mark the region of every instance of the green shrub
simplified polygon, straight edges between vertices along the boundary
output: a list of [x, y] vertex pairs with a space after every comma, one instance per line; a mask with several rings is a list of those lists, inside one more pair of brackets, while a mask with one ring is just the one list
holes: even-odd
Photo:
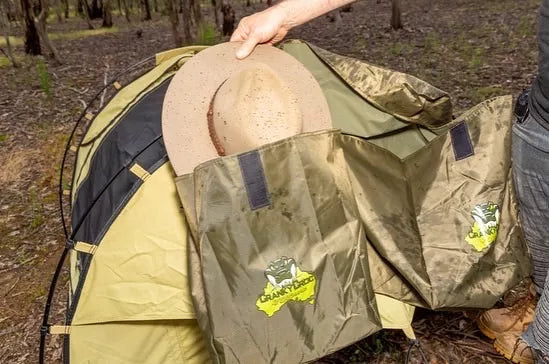
[[214, 27], [210, 23], [202, 22], [198, 27], [197, 32], [197, 36], [196, 43], [202, 45], [213, 45], [219, 43], [220, 41], [219, 37]]
[[47, 97], [49, 100], [51, 97], [51, 93], [52, 81], [46, 65], [43, 58], [39, 56], [37, 64], [37, 70], [39, 81], [40, 87], [41, 89]]

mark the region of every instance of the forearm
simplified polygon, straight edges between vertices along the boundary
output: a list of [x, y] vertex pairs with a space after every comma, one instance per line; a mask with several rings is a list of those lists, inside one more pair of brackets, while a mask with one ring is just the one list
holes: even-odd
[[356, 0], [284, 0], [275, 5], [279, 11], [284, 12], [286, 20], [287, 20], [285, 26], [289, 29], [305, 23], [315, 18], [355, 1]]

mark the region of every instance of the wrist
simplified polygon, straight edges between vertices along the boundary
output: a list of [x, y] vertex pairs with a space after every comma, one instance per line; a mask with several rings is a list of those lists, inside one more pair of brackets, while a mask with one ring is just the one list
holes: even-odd
[[296, 11], [293, 1], [289, 0], [285, 0], [278, 3], [270, 9], [276, 13], [278, 18], [281, 19], [281, 27], [287, 31], [288, 31], [295, 27], [299, 25], [294, 15]]

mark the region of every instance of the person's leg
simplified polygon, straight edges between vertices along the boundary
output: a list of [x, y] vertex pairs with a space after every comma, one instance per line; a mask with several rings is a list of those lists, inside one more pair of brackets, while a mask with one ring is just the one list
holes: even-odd
[[549, 286], [549, 274], [547, 277], [542, 295], [541, 296], [535, 311], [534, 320], [527, 330], [522, 336], [525, 342], [539, 352], [537, 363], [549, 363]]
[[527, 115], [522, 121], [518, 121], [513, 127], [513, 148], [512, 152], [513, 166], [513, 174], [519, 205], [520, 217], [527, 244], [533, 260], [534, 269], [532, 278], [538, 292], [541, 293], [544, 287], [549, 266], [549, 131], [531, 115]]
[[[514, 111], [520, 115], [513, 129], [513, 171], [519, 203], [521, 221], [525, 236], [534, 264], [533, 281], [539, 293], [543, 293], [533, 316], [519, 319], [519, 325], [513, 325], [513, 329], [518, 329], [529, 321], [533, 320], [523, 337], [524, 341], [515, 333], [510, 332], [497, 338], [494, 346], [507, 357], [510, 352], [513, 356], [518, 350], [520, 359], [512, 361], [524, 363], [533, 361], [532, 348], [543, 353], [537, 361], [544, 362], [549, 350], [549, 281], [546, 282], [549, 266], [549, 0], [542, 0], [538, 35], [539, 53], [538, 74], [533, 83], [527, 108], [523, 92]], [[503, 319], [504, 315], [497, 315], [494, 309], [483, 314], [487, 327], [502, 327], [496, 322]], [[480, 319], [479, 328], [485, 332], [482, 328]]]
[[[549, 265], [549, 129], [549, 123], [537, 120], [533, 115], [528, 115], [513, 126], [513, 172], [516, 190], [519, 202], [521, 222], [528, 247], [532, 256], [534, 267], [532, 278], [538, 292], [543, 294], [537, 305], [533, 320], [523, 338], [528, 345], [543, 354], [538, 356], [543, 363], [542, 356], [549, 354], [549, 284], [547, 284]], [[509, 343], [513, 341], [509, 336], [497, 339], [495, 344], [496, 348], [509, 350]]]

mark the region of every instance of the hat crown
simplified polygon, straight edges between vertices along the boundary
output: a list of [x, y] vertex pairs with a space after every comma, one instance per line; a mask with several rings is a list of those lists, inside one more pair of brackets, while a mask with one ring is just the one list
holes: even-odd
[[212, 116], [216, 141], [227, 154], [241, 153], [268, 143], [283, 139], [301, 133], [303, 128], [302, 116], [297, 97], [276, 72], [267, 65], [258, 63], [249, 66], [228, 78], [219, 88], [213, 101]]

